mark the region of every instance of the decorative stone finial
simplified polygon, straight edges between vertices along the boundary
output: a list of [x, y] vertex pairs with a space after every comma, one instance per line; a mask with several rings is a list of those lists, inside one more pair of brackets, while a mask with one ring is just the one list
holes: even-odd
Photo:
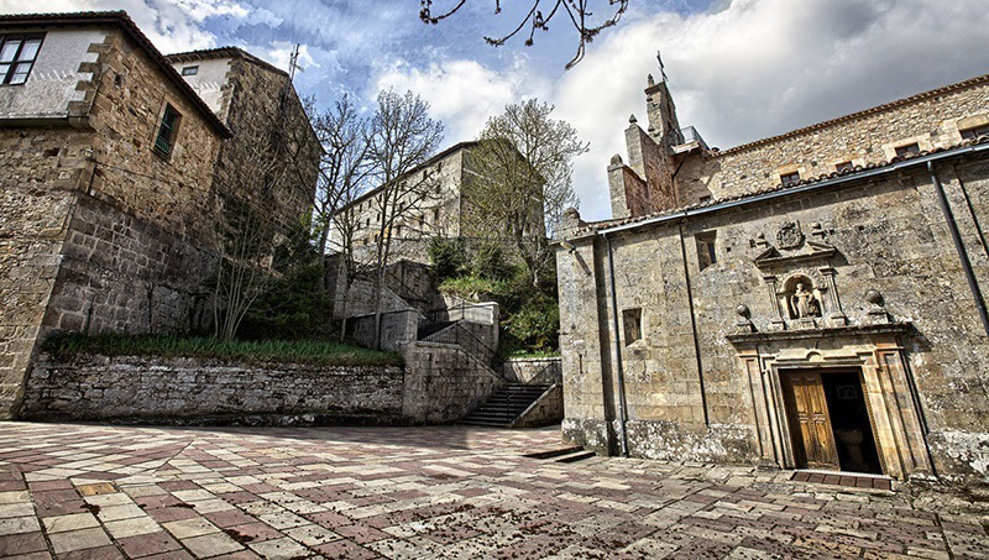
[[739, 334], [753, 333], [757, 331], [754, 324], [750, 318], [751, 314], [749, 308], [744, 304], [739, 304], [735, 310], [738, 317], [734, 325], [734, 333]]
[[647, 75], [647, 82], [648, 86], [652, 86], [655, 85], [655, 81], [653, 76], [651, 73]]
[[609, 163], [613, 166], [623, 165], [623, 161], [620, 155], [616, 153], [611, 158]]
[[886, 311], [884, 298], [878, 290], [874, 289], [868, 289], [865, 295], [865, 299], [869, 304], [869, 309], [867, 310], [866, 321], [870, 324], [883, 324], [891, 322], [891, 315]]
[[880, 292], [874, 289], [870, 289], [866, 292], [865, 297], [866, 301], [874, 305], [882, 307], [883, 305], [883, 298]]
[[630, 124], [634, 124], [637, 123], [637, 120], [634, 114], [632, 114], [631, 116], [630, 114], [629, 122]]

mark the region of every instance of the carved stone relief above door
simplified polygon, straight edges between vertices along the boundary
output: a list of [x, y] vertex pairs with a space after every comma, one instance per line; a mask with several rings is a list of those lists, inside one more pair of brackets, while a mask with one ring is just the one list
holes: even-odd
[[818, 236], [822, 240], [810, 240], [805, 237], [798, 222], [790, 221], [780, 225], [775, 235], [776, 247], [769, 243], [764, 234], [751, 242], [752, 246], [762, 246], [766, 249], [754, 258], [754, 263], [763, 274], [772, 315], [769, 319], [770, 329], [777, 330], [834, 327], [847, 325], [847, 318], [841, 307], [836, 280], [836, 271], [831, 264], [839, 254], [835, 247], [823, 241], [825, 229], [819, 224], [815, 224], [812, 235]]

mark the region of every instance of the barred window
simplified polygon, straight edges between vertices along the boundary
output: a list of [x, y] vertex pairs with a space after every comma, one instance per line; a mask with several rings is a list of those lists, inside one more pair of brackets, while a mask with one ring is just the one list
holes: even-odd
[[983, 136], [989, 136], [989, 125], [983, 125], [966, 129], [959, 131], [963, 139], [974, 139]]
[[790, 173], [780, 175], [781, 182], [783, 186], [790, 186], [795, 185], [800, 182], [800, 176], [799, 172], [794, 172]]
[[895, 148], [895, 153], [897, 157], [905, 157], [911, 154], [916, 154], [920, 152], [919, 146], [916, 142], [908, 145], [900, 146]]
[[0, 40], [0, 84], [11, 85], [20, 85], [25, 83], [33, 67], [42, 43], [43, 36], [2, 36]]

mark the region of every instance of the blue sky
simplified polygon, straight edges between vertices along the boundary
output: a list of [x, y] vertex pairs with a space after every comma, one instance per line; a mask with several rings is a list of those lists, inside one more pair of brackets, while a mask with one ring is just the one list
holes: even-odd
[[[506, 12], [493, 18], [494, 0], [470, 0], [463, 11], [434, 27], [418, 21], [419, 0], [44, 0], [44, 11], [125, 9], [164, 53], [226, 45], [238, 45], [284, 68], [294, 43], [302, 43], [304, 71], [296, 76], [296, 89], [326, 105], [347, 91], [369, 106], [382, 88], [413, 89], [431, 103], [434, 116], [446, 123], [448, 144], [475, 137], [487, 117], [500, 111], [505, 104], [533, 96], [555, 103], [558, 116], [572, 122], [592, 149], [575, 163], [575, 181], [585, 219], [609, 218], [605, 168], [612, 153], [624, 152], [623, 131], [632, 112], [644, 122], [646, 73], [658, 74], [655, 53], [661, 49], [682, 125], [695, 125], [710, 145], [724, 148], [820, 121], [935, 87], [989, 72], [989, 11], [984, 0], [636, 0], [618, 27], [608, 30], [593, 43], [584, 61], [572, 71], [563, 71], [576, 45], [572, 29], [561, 21], [536, 37], [536, 46], [527, 49], [519, 39], [497, 49], [484, 44], [483, 35], [496, 35], [512, 27], [529, 0], [504, 0]], [[38, 12], [38, 0], [0, 0], [0, 12]], [[592, 5], [605, 12], [607, 0], [592, 0]], [[433, 0], [440, 9], [456, 0]]]

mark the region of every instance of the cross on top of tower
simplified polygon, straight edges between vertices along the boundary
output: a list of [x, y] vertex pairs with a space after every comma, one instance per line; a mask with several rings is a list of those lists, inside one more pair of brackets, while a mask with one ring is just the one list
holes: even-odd
[[665, 72], [665, 66], [662, 60], [661, 55], [661, 51], [657, 50], [657, 54], [656, 56], [660, 70], [661, 80], [662, 82], [666, 82], [668, 78]]

